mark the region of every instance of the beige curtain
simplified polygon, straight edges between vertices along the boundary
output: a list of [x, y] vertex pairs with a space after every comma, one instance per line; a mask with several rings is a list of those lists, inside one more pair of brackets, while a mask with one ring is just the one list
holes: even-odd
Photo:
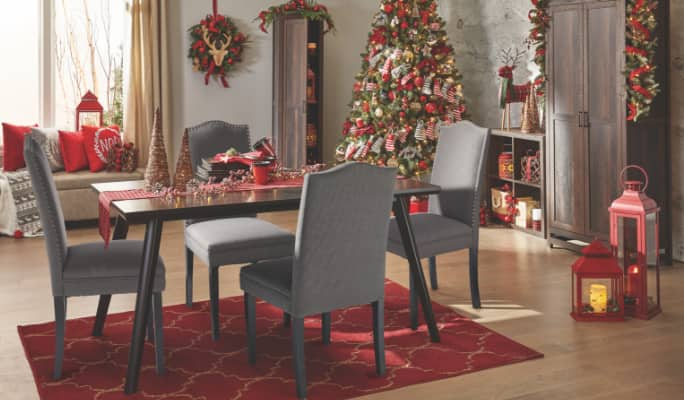
[[162, 111], [162, 126], [169, 165], [174, 165], [170, 157], [173, 153], [172, 142], [170, 103], [169, 60], [167, 25], [167, 0], [131, 0], [131, 46], [129, 72], [129, 82], [126, 109], [124, 115], [124, 140], [134, 142], [139, 150], [139, 164], [142, 168], [146, 165], [149, 153], [149, 146], [153, 123], [154, 111], [158, 106]]

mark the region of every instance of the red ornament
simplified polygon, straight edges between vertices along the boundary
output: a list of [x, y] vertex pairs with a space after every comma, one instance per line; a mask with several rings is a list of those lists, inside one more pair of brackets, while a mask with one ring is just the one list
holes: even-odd
[[433, 103], [429, 103], [425, 105], [425, 111], [430, 114], [434, 114], [437, 110], [437, 106]]
[[24, 233], [20, 230], [16, 230], [13, 235], [15, 239], [20, 239], [24, 237]]
[[393, 12], [394, 8], [392, 4], [386, 4], [384, 7], [384, 9], [385, 13], [389, 14]]
[[362, 118], [358, 118], [356, 121], [356, 124], [358, 128], [363, 128], [365, 125], [365, 123], [363, 119]]
[[[621, 179], [624, 189], [623, 194], [613, 202], [609, 209], [610, 221], [610, 240], [613, 254], [618, 260], [623, 271], [627, 278], [627, 292], [625, 296], [625, 315], [648, 320], [661, 312], [660, 293], [660, 275], [659, 264], [660, 258], [659, 235], [659, 207], [655, 201], [646, 195], [646, 191], [648, 187], [648, 176], [645, 170], [638, 166], [628, 166], [621, 172]], [[644, 177], [644, 181], [630, 180], [623, 180], [629, 170], [638, 170]], [[650, 278], [654, 280], [650, 285], [648, 282]], [[649, 275], [649, 267], [654, 273]]]
[[424, 84], [424, 80], [423, 78], [419, 76], [420, 77], [416, 77], [414, 81], [416, 87], [421, 88], [422, 88]]

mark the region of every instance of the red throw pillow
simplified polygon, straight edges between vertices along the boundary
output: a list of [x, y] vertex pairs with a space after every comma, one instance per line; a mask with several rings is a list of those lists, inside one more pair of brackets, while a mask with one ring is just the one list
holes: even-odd
[[[2, 123], [3, 133], [3, 167], [4, 171], [11, 172], [25, 167], [25, 162], [23, 153], [24, 143], [24, 136], [31, 132], [32, 126], [18, 126], [6, 123]], [[33, 125], [36, 127], [39, 125]]]
[[103, 128], [84, 126], [82, 129], [85, 149], [87, 156], [90, 169], [91, 172], [98, 172], [106, 168], [109, 161], [108, 156], [111, 149], [118, 145], [122, 144], [121, 137], [118, 126], [102, 127]]
[[71, 132], [59, 131], [59, 140], [66, 173], [67, 172], [75, 172], [88, 168], [88, 161], [85, 150], [83, 136], [81, 132]]

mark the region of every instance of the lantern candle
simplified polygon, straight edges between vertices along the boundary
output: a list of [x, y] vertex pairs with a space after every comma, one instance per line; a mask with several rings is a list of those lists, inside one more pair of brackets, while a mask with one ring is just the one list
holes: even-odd
[[600, 284], [592, 284], [590, 287], [590, 303], [595, 313], [606, 313], [607, 309], [607, 286]]
[[628, 268], [627, 281], [626, 289], [625, 294], [627, 297], [634, 298], [638, 296], [640, 281], [640, 267], [637, 265], [633, 265]]

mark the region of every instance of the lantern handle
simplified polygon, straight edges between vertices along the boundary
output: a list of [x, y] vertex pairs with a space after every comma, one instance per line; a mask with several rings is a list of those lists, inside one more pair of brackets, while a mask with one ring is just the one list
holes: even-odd
[[624, 167], [620, 175], [620, 182], [623, 189], [624, 191], [626, 182], [625, 178], [626, 176], [626, 172], [631, 169], [635, 169], [641, 172], [645, 179], [644, 186], [641, 190], [642, 193], [645, 193], [649, 185], [649, 177], [645, 169], [640, 166], [636, 165], [629, 165], [625, 167]]

